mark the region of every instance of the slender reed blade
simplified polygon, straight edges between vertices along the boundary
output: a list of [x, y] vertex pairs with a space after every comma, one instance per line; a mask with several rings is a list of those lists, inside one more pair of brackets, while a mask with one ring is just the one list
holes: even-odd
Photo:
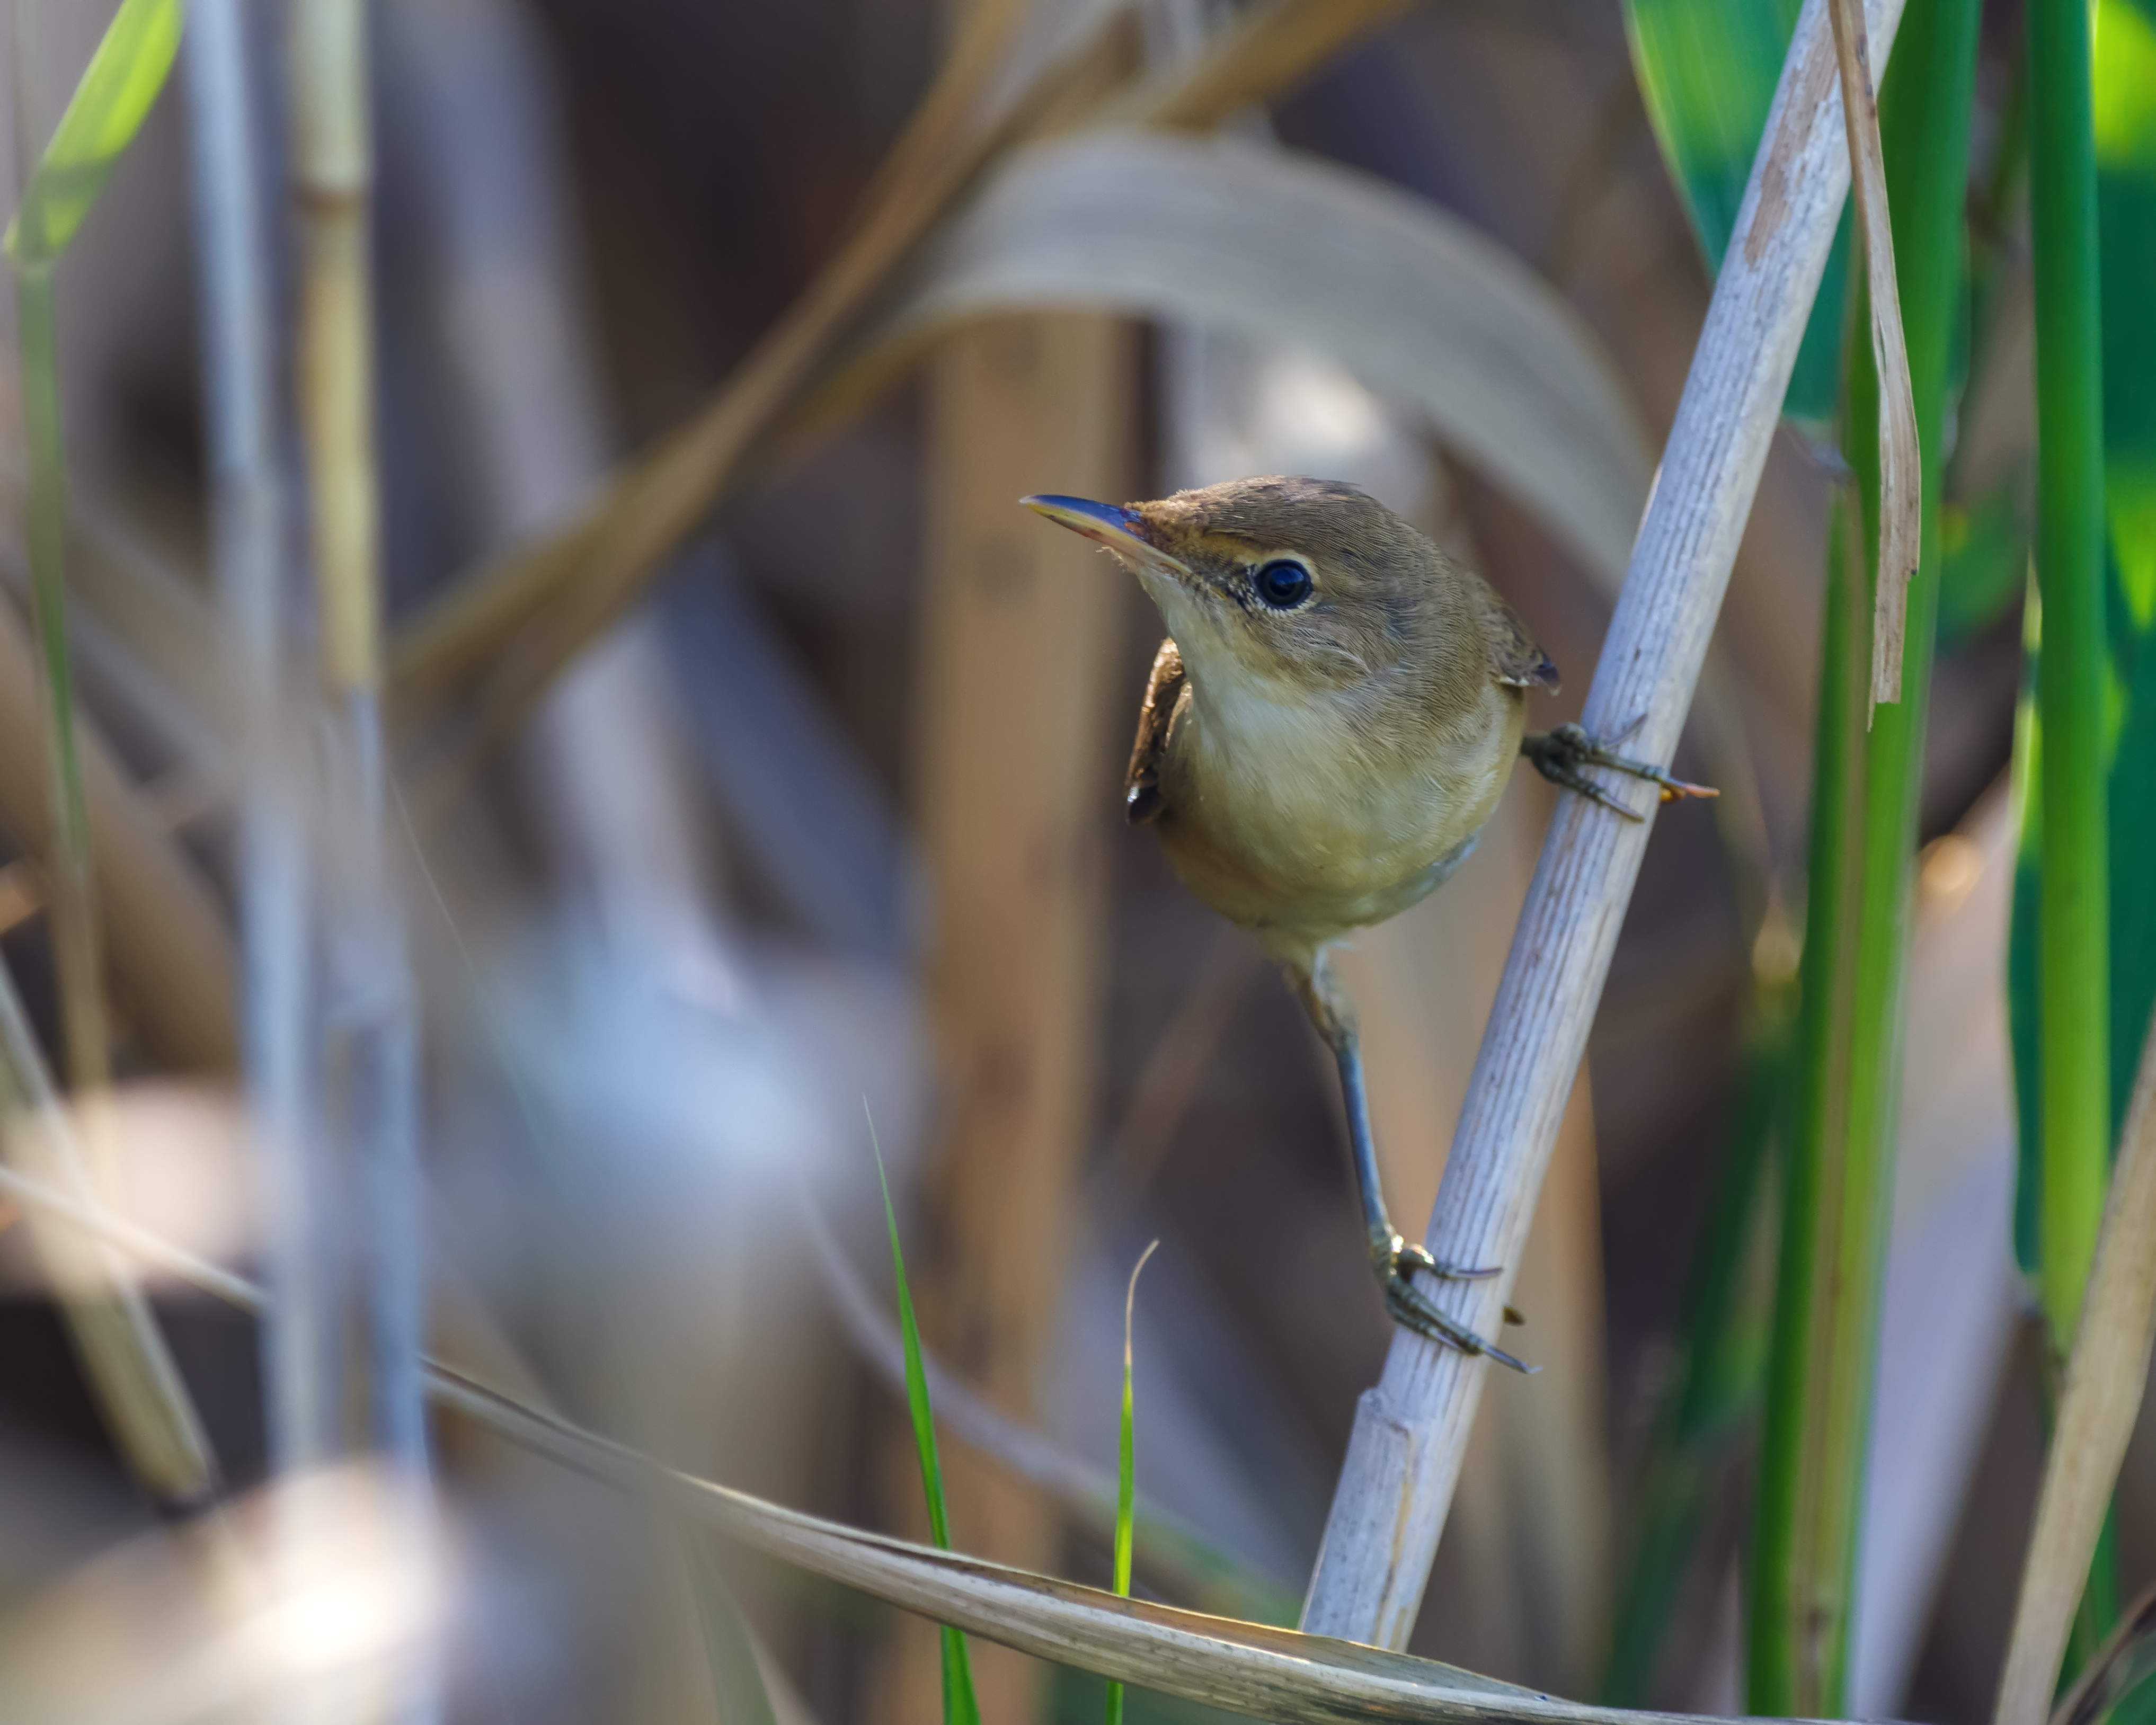
[[[89, 822], [78, 747], [65, 619], [67, 498], [52, 271], [162, 88], [177, 50], [181, 20], [177, 0], [126, 0], [99, 44], [53, 137], [39, 153], [0, 245], [16, 270], [18, 355], [29, 471], [28, 546], [44, 687], [52, 839], [53, 924], [69, 1076], [77, 1090], [100, 1087], [110, 1076]], [[34, 129], [36, 52], [28, 7], [14, 8], [18, 131]], [[34, 141], [18, 139], [19, 160], [33, 153]]]
[[29, 471], [28, 544], [44, 703], [46, 778], [49, 804], [52, 924], [67, 1067], [72, 1087], [80, 1091], [101, 1087], [110, 1076], [90, 835], [79, 747], [65, 611], [66, 475], [60, 410], [53, 284], [49, 264], [42, 260], [16, 268], [17, 337]]
[[[1134, 1265], [1127, 1291], [1118, 1442], [1117, 1490], [1112, 1559], [1113, 1592], [1120, 1597], [1128, 1597], [1131, 1590], [1135, 1517], [1134, 1414], [1132, 1334], [1136, 1289], [1140, 1274], [1159, 1243], [1157, 1240], [1148, 1244]], [[1125, 1685], [1113, 1681], [1106, 1687], [1104, 1716], [1107, 1725], [1122, 1725], [1125, 1708]]]
[[[895, 1213], [872, 1117], [868, 1125], [876, 1165], [893, 1264], [896, 1299], [905, 1352], [906, 1398], [922, 1476], [932, 1540], [938, 1550], [951, 1549], [946, 1502], [921, 1339], [903, 1260]], [[963, 1635], [947, 1624], [941, 1629], [944, 1716], [947, 1725], [979, 1725], [979, 1713]]]

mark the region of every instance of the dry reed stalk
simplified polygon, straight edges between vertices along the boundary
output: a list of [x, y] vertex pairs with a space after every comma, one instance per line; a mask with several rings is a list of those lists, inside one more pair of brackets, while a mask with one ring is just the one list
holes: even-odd
[[[126, 777], [87, 716], [77, 715], [76, 736], [91, 843], [98, 912], [110, 935], [114, 980], [147, 1039], [162, 1059], [180, 1069], [228, 1070], [236, 1061], [234, 980], [228, 938], [213, 899], [192, 864]], [[31, 646], [11, 609], [0, 604], [0, 824], [27, 854], [44, 855], [50, 831], [51, 810], [39, 747], [40, 705]]]
[[307, 1147], [313, 1128], [308, 1080], [310, 950], [306, 837], [282, 712], [290, 711], [285, 673], [284, 516], [272, 332], [275, 327], [257, 165], [261, 145], [239, 0], [197, 0], [184, 44], [188, 79], [206, 428], [212, 490], [212, 554], [220, 632], [177, 585], [135, 578], [120, 557], [92, 557], [110, 614], [127, 619], [144, 649], [157, 637], [238, 762], [243, 775], [234, 846], [234, 889], [244, 986], [241, 1037], [264, 1214], [264, 1264], [277, 1299], [264, 1321], [263, 1339], [269, 1451], [280, 1470], [316, 1465], [329, 1456], [326, 1289], [316, 1247], [321, 1183]]
[[2041, 1725], [2048, 1715], [2075, 1616], [2142, 1401], [2156, 1336], [2156, 1027], [2152, 1027], [2143, 1052], [2046, 1463], [2005, 1666], [1994, 1715], [1994, 1725]]
[[[1638, 724], [1634, 746], [1650, 758], [1665, 758], [1677, 741], [1849, 182], [1850, 165], [1825, 0], [1810, 0], [1802, 13], [1583, 717], [1589, 730], [1614, 737]], [[1506, 1300], [1650, 828], [1568, 797], [1553, 823], [1518, 927], [1425, 1241], [1441, 1260], [1505, 1266], [1507, 1273], [1486, 1282], [1440, 1284], [1429, 1291], [1457, 1321], [1490, 1333]], [[1413, 1628], [1482, 1389], [1485, 1364], [1404, 1333], [1394, 1337], [1381, 1383], [1363, 1396], [1305, 1612], [1306, 1629], [1385, 1646], [1403, 1646]], [[1869, 21], [1882, 66], [1900, 21], [1901, 0], [1876, 0]]]
[[[1473, 1585], [1459, 1629], [1480, 1665], [1570, 1693], [1586, 1686], [1601, 1629], [1611, 1512], [1609, 1455], [1605, 1442], [1599, 1208], [1592, 1106], [1584, 1067], [1563, 1117], [1543, 1195], [1522, 1252], [1512, 1299], [1529, 1323], [1506, 1335], [1543, 1370], [1536, 1380], [1499, 1383], [1463, 1461], [1460, 1511], [1451, 1531]], [[1439, 1186], [1448, 1137], [1471, 1083], [1474, 1043], [1504, 971], [1507, 933], [1517, 918], [1554, 795], [1541, 780], [1521, 775], [1491, 819], [1470, 865], [1440, 893], [1363, 937], [1342, 958], [1341, 973], [1361, 1014], [1373, 1114], [1387, 1194], [1404, 1214], [1427, 1214]]]
[[[1027, 1417], [1060, 1301], [1099, 1040], [1102, 822], [1108, 790], [1101, 750], [1127, 582], [1075, 538], [1036, 532], [1014, 499], [1050, 486], [1105, 497], [1125, 494], [1134, 358], [1128, 329], [1097, 316], [1014, 320], [964, 334], [932, 367], [929, 398], [930, 514], [920, 653], [921, 837], [933, 922], [927, 967], [938, 1126], [923, 1191], [935, 1219], [914, 1275], [925, 1328], [957, 1371], [1010, 1413]], [[953, 1525], [964, 1548], [1034, 1569], [1052, 1563], [1060, 1522], [1038, 1494], [998, 1474], [967, 1471], [947, 1481]], [[1034, 1709], [1038, 1667], [985, 1649], [975, 1672], [984, 1716], [1018, 1718]], [[925, 1706], [939, 1655], [933, 1635], [906, 1634], [886, 1692], [899, 1709]]]
[[424, 1328], [418, 1156], [418, 1034], [401, 916], [388, 863], [383, 818], [387, 787], [379, 701], [382, 657], [379, 484], [375, 450], [369, 224], [372, 182], [367, 10], [362, 0], [300, 0], [290, 21], [292, 168], [301, 264], [298, 371], [321, 624], [322, 676], [330, 705], [331, 875], [325, 923], [330, 1041], [324, 1064], [344, 1068], [338, 1129], [352, 1146], [352, 1240], [371, 1354], [367, 1388], [373, 1436], [384, 1452], [413, 1476], [424, 1476], [428, 1455], [419, 1366]]
[[[215, 1462], [197, 1412], [131, 1266], [102, 1241], [33, 1212], [28, 1224], [60, 1313], [84, 1366], [85, 1376], [127, 1468], [158, 1502], [169, 1508], [200, 1507], [213, 1497], [217, 1483]], [[11, 980], [0, 967], [0, 1137], [8, 1162], [29, 1170], [41, 1183], [95, 1204], [95, 1193], [89, 1157], [60, 1104]]]

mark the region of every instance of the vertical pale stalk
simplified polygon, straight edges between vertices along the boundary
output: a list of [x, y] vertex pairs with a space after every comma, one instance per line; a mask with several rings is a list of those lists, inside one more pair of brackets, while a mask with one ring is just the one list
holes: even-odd
[[2070, 1348], [2101, 1222], [2110, 1145], [2108, 873], [2104, 708], [2109, 675], [2105, 629], [2101, 341], [2089, 9], [2083, 0], [2031, 0], [2027, 10], [2030, 211], [2037, 371], [2037, 572], [2045, 632], [2037, 676], [2041, 834], [2038, 952], [2042, 1167], [2038, 1231], [2040, 1296], [2055, 1351]]
[[[1631, 733], [1635, 752], [1660, 759], [1676, 745], [1849, 185], [1849, 165], [1829, 22], [1820, 0], [1810, 0], [1801, 17], [1583, 716], [1590, 731]], [[1490, 1333], [1498, 1323], [1651, 828], [1568, 797], [1553, 819], [1512, 948], [1424, 1242], [1440, 1260], [1506, 1266], [1498, 1278], [1438, 1286], [1430, 1293], [1457, 1321]], [[1413, 1628], [1481, 1398], [1486, 1365], [1403, 1332], [1393, 1340], [1382, 1381], [1362, 1398], [1304, 1615], [1306, 1629], [1381, 1645], [1403, 1646]], [[1900, 23], [1901, 0], [1881, 0], [1868, 10], [1869, 39], [1883, 65]]]
[[[98, 1089], [110, 1081], [109, 1053], [102, 994], [102, 972], [88, 818], [76, 747], [74, 697], [64, 610], [67, 498], [50, 258], [35, 255], [16, 268], [17, 341], [28, 486], [26, 531], [44, 710], [50, 841], [44, 863], [49, 878], [49, 927], [58, 979], [64, 1045], [69, 1084], [77, 1091]], [[26, 187], [44, 145], [36, 22], [38, 0], [13, 0], [13, 41], [18, 190]]]
[[[935, 918], [928, 961], [941, 1128], [925, 1178], [938, 1250], [916, 1268], [925, 1326], [957, 1369], [1010, 1412], [1027, 1413], [1060, 1294], [1100, 1029], [1101, 754], [1125, 588], [1070, 534], [1029, 534], [1011, 520], [1012, 500], [1048, 484], [1096, 496], [1123, 497], [1132, 357], [1127, 331], [1102, 316], [1014, 319], [960, 336], [938, 354], [928, 388], [932, 483], [920, 660], [922, 835]], [[961, 1544], [993, 1558], [1039, 1568], [1050, 1562], [1057, 1532], [1052, 1511], [1019, 1484], [972, 1471], [951, 1479], [952, 1520]], [[1037, 1668], [998, 1649], [981, 1648], [976, 1670], [984, 1717], [1019, 1717], [1031, 1709]], [[897, 1719], [930, 1692], [933, 1637], [907, 1625], [885, 1692]]]
[[308, 922], [305, 843], [289, 757], [279, 742], [276, 714], [282, 704], [285, 578], [270, 286], [258, 168], [260, 146], [239, 0], [195, 0], [185, 43], [190, 121], [216, 593], [242, 691], [244, 775], [236, 850], [236, 893], [243, 973], [243, 1050], [267, 1225], [264, 1258], [272, 1297], [264, 1316], [264, 1364], [271, 1456], [280, 1470], [309, 1466], [329, 1456], [328, 1292], [314, 1245], [322, 1178], [314, 1156], [307, 1085]]
[[[1830, 588], [1799, 1049], [1799, 1115], [1789, 1183], [1755, 1550], [1748, 1700], [1753, 1712], [1837, 1714], [1842, 1710], [1894, 1166], [1917, 826], [1940, 561], [1938, 525], [1950, 346], [1962, 287], [1963, 215], [1979, 7], [1976, 0], [1912, 0], [1903, 24], [1905, 54], [1883, 90], [1882, 134], [1921, 465], [1922, 557], [1907, 588], [1907, 640], [1895, 701], [1867, 713], [1862, 629], [1877, 583], [1898, 578], [1874, 534], [1843, 533]], [[1875, 346], [1852, 344], [1845, 434], [1866, 523], [1877, 521], [1891, 469], [1882, 448]]]
[[382, 612], [368, 229], [371, 175], [366, 12], [362, 0], [300, 0], [291, 16], [293, 167], [301, 257], [300, 401], [307, 452], [324, 680], [331, 708], [332, 902], [326, 927], [329, 1028], [343, 1088], [341, 1128], [356, 1179], [352, 1239], [366, 1313], [372, 1435], [385, 1453], [419, 1476], [428, 1466], [420, 1366], [422, 1321], [416, 1028], [401, 924], [388, 870], [383, 815], [387, 787], [379, 702]]

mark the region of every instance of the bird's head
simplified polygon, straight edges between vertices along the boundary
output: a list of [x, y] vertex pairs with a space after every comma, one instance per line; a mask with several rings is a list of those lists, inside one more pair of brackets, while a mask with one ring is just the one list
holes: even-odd
[[1346, 483], [1278, 475], [1231, 481], [1149, 502], [1116, 506], [1057, 495], [1027, 497], [1026, 506], [1110, 549], [1134, 572], [1158, 606], [1199, 688], [1228, 685], [1275, 701], [1338, 696], [1358, 701], [1453, 675], [1479, 678], [1482, 649], [1458, 568], [1423, 535], [1384, 506]]

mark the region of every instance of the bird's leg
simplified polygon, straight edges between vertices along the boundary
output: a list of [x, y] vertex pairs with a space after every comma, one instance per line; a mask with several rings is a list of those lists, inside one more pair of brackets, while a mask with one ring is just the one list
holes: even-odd
[[1676, 779], [1664, 769], [1615, 752], [1614, 744], [1624, 742], [1638, 726], [1637, 721], [1609, 744], [1596, 739], [1577, 723], [1568, 723], [1550, 732], [1524, 736], [1519, 751], [1544, 778], [1635, 821], [1644, 819], [1584, 774], [1585, 767], [1604, 767], [1649, 782], [1659, 787], [1662, 802], [1689, 797], [1710, 798], [1719, 795], [1717, 789]]
[[[1308, 968], [1296, 974], [1296, 988], [1314, 1022], [1334, 1052], [1343, 1096], [1357, 1185], [1364, 1217], [1371, 1260], [1392, 1318], [1410, 1330], [1471, 1356], [1486, 1355], [1524, 1373], [1534, 1370], [1445, 1313], [1414, 1286], [1412, 1276], [1418, 1269], [1446, 1280], [1478, 1280], [1498, 1274], [1496, 1267], [1469, 1268], [1440, 1262], [1420, 1245], [1408, 1242], [1394, 1228], [1385, 1206], [1370, 1122], [1358, 1036], [1353, 1014], [1331, 973], [1327, 957], [1321, 952]], [[1517, 1315], [1507, 1308], [1507, 1319], [1517, 1322]]]

